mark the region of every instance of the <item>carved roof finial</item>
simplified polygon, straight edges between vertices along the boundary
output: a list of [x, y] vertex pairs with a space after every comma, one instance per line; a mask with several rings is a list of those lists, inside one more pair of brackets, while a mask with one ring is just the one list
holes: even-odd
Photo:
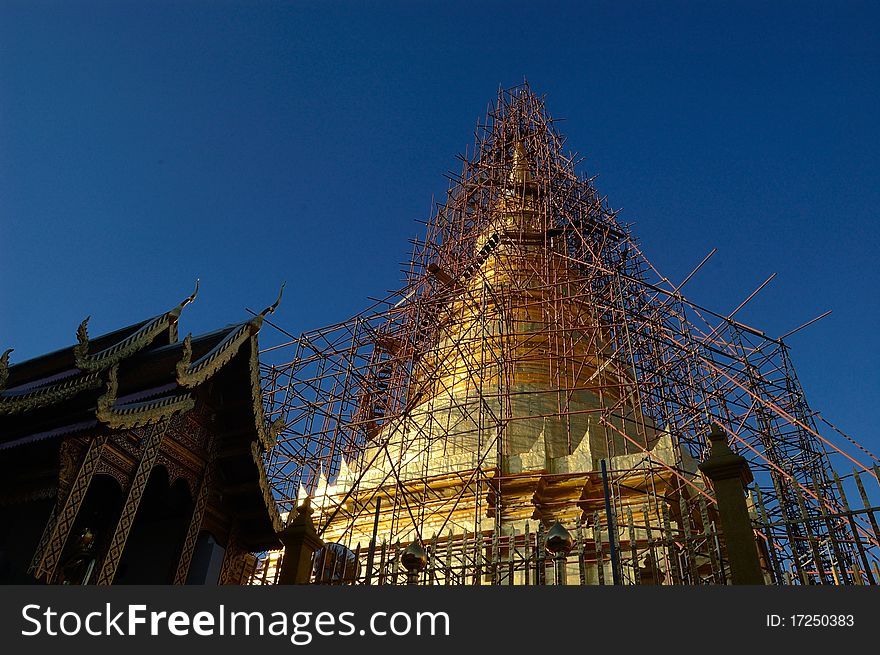
[[186, 298], [176, 307], [169, 313], [178, 318], [186, 306], [194, 301], [197, 297], [200, 285], [200, 280], [198, 277], [196, 280], [195, 288], [192, 294]]
[[0, 357], [0, 390], [4, 389], [8, 379], [9, 359], [9, 354], [15, 349], [9, 348]]
[[193, 293], [189, 296], [183, 301], [182, 305], [185, 306], [189, 304], [195, 300], [199, 291], [200, 283], [200, 278], [196, 279], [195, 287]]
[[278, 296], [275, 302], [271, 305], [262, 311], [260, 315], [263, 316], [274, 313], [279, 305], [282, 298], [284, 289], [286, 285], [286, 281], [281, 284]]
[[90, 316], [88, 316], [79, 324], [77, 331], [77, 343], [73, 349], [76, 365], [80, 368], [86, 369], [86, 365], [84, 361], [88, 355], [89, 344], [88, 327]]
[[114, 365], [109, 369], [105, 393], [100, 396], [97, 401], [97, 415], [100, 420], [104, 420], [104, 418], [109, 412], [113, 406], [116, 400], [118, 389], [118, 365]]
[[269, 428], [270, 436], [274, 438], [278, 436], [286, 427], [286, 423], [283, 417], [278, 417], [271, 423]]
[[286, 283], [285, 281], [281, 286], [278, 296], [274, 303], [263, 310], [250, 321], [250, 330], [251, 334], [255, 334], [259, 331], [266, 316], [275, 312], [280, 303]]
[[192, 335], [188, 334], [185, 338], [182, 345], [182, 355], [180, 360], [176, 365], [176, 375], [179, 383], [187, 374], [192, 361]]

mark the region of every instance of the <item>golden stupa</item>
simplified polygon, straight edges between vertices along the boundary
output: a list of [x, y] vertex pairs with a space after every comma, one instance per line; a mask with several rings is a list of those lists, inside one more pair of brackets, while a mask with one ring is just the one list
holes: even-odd
[[[449, 541], [492, 532], [513, 536], [528, 530], [527, 522], [550, 527], [556, 520], [572, 527], [604, 505], [600, 461], [615, 471], [634, 470], [626, 485], [636, 497], [650, 477], [637, 471], [650, 451], [652, 461], [677, 466], [672, 440], [641, 412], [632, 371], [610, 346], [607, 330], [584, 290], [584, 274], [567, 255], [564, 243], [548, 219], [543, 186], [533, 174], [526, 145], [519, 139], [510, 149], [509, 170], [493, 204], [491, 216], [474, 240], [475, 253], [468, 268], [456, 278], [435, 265], [427, 268], [444, 286], [445, 301], [429, 319], [436, 327], [433, 344], [413, 360], [407, 397], [408, 410], [374, 428], [371, 442], [354, 462], [342, 461], [338, 475], [330, 482], [323, 474], [310, 497], [325, 542], [341, 543], [352, 549], [378, 539], [426, 543], [440, 534]], [[654, 494], [670, 475], [650, 476]], [[695, 472], [695, 461], [684, 463]]]
[[[830, 460], [858, 461], [818, 432], [783, 341], [688, 300], [681, 291], [709, 256], [677, 285], [648, 261], [637, 238], [579, 167], [541, 99], [526, 85], [501, 90], [477, 126], [475, 144], [461, 156], [461, 173], [449, 173], [448, 193], [431, 214], [403, 272], [403, 285], [347, 320], [293, 337], [278, 346], [290, 355], [263, 372], [267, 414], [281, 430], [269, 457], [267, 479], [283, 509], [304, 527], [312, 521], [323, 546], [315, 553], [290, 548], [298, 567], [313, 563], [310, 580], [317, 583], [465, 585], [476, 584], [635, 584], [727, 584], [735, 571], [712, 472], [732, 473], [729, 499], [748, 484], [732, 542], [750, 559], [753, 531], [765, 582], [779, 584], [858, 580], [871, 566], [859, 534], [827, 519], [847, 504]], [[710, 462], [721, 439], [733, 450], [721, 468]], [[834, 547], [820, 551], [818, 534]], [[267, 580], [274, 553], [261, 569]]]

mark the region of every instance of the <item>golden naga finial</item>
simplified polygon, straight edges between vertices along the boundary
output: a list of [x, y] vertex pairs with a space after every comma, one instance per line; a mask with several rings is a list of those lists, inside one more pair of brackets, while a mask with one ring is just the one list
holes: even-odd
[[200, 278], [196, 279], [195, 287], [193, 293], [189, 296], [183, 301], [182, 305], [185, 306], [189, 304], [194, 301], [197, 296], [199, 290], [200, 284]]
[[88, 354], [89, 339], [88, 334], [88, 324], [91, 316], [87, 316], [79, 325], [77, 331], [77, 343], [73, 349], [76, 363], [78, 367], [82, 368], [86, 367], [81, 363], [85, 360]]
[[280, 288], [278, 296], [274, 303], [263, 310], [250, 321], [250, 328], [251, 334], [255, 334], [259, 331], [266, 316], [275, 312], [281, 301], [286, 282], [283, 282]]
[[183, 309], [189, 304], [193, 302], [196, 298], [198, 294], [200, 285], [200, 280], [198, 277], [195, 284], [195, 288], [192, 294], [186, 298], [176, 307], [171, 311], [172, 315], [179, 317]]
[[8, 379], [9, 355], [15, 349], [9, 348], [0, 356], [0, 389], [4, 389]]
[[278, 436], [286, 427], [286, 423], [283, 417], [277, 417], [270, 425], [270, 434], [273, 438]]
[[178, 381], [185, 377], [191, 364], [192, 358], [192, 335], [188, 334], [185, 338], [182, 345], [182, 352], [181, 359], [176, 365], [176, 375]]
[[97, 400], [97, 416], [100, 421], [105, 421], [116, 400], [118, 389], [118, 365], [114, 365], [109, 369], [105, 391]]
[[262, 311], [260, 315], [265, 316], [274, 313], [279, 305], [282, 298], [283, 292], [286, 285], [286, 281], [281, 284], [278, 296], [275, 302], [271, 305]]

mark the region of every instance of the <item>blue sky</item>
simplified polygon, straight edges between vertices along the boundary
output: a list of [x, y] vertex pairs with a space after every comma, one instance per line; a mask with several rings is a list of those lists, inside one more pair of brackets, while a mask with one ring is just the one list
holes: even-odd
[[647, 256], [670, 278], [680, 280], [715, 246], [720, 250], [686, 289], [692, 300], [726, 314], [774, 271], [779, 276], [736, 318], [778, 336], [831, 308], [833, 314], [789, 339], [797, 371], [813, 407], [877, 452], [880, 442], [874, 427], [880, 376], [875, 334], [880, 316], [878, 252], [880, 69], [877, 4], [833, 3], [431, 3], [185, 2], [0, 2], [0, 350], [14, 346], [13, 363], [72, 343], [80, 320], [90, 314], [93, 335], [170, 309], [202, 280], [200, 299], [186, 311], [181, 329], [197, 333], [239, 320], [273, 301], [281, 280], [289, 283], [276, 320], [294, 333], [342, 320], [400, 282], [399, 265], [445, 183], [497, 88], [528, 80], [561, 123], [570, 147], [587, 157], [582, 170], [599, 175], [596, 184], [640, 238]]

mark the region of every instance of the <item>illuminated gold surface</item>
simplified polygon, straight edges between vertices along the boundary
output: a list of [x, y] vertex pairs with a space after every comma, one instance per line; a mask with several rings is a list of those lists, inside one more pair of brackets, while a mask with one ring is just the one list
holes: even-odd
[[[475, 244], [489, 252], [476, 271], [464, 280], [453, 280], [442, 269], [434, 275], [450, 290], [450, 298], [436, 318], [437, 336], [432, 346], [413, 362], [408, 413], [387, 421], [358, 461], [346, 463], [333, 483], [322, 477], [315, 495], [318, 525], [332, 517], [324, 539], [366, 544], [372, 536], [376, 498], [383, 498], [377, 533], [405, 541], [445, 531], [474, 533], [488, 519], [521, 531], [526, 520], [561, 521], [571, 527], [583, 511], [594, 512], [601, 494], [597, 461], [608, 457], [616, 470], [643, 465], [645, 448], [652, 448], [653, 459], [676, 465], [672, 440], [641, 414], [632, 375], [610, 346], [609, 333], [587, 301], [586, 279], [571, 264], [542, 222], [540, 188], [529, 170], [528, 155], [522, 143], [516, 143], [506, 187], [500, 192], [494, 215]], [[504, 503], [500, 516], [493, 500], [500, 493]], [[661, 486], [669, 475], [651, 478]], [[499, 481], [495, 491], [488, 486], [490, 479]], [[631, 487], [640, 484], [636, 474]]]

